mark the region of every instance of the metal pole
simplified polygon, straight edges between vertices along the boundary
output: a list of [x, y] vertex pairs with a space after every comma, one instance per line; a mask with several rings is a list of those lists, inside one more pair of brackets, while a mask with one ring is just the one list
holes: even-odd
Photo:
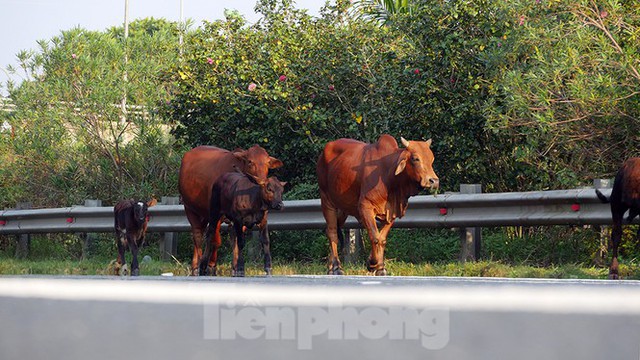
[[[178, 234], [173, 232], [165, 232], [159, 244], [162, 260], [171, 260], [173, 256], [177, 256], [177, 248]], [[179, 205], [179, 197], [164, 197], [164, 195], [161, 199], [161, 205]]]
[[[79, 237], [83, 240], [82, 253], [82, 259], [88, 259], [90, 255], [93, 251], [95, 246], [96, 234], [94, 233], [81, 233]], [[85, 207], [102, 207], [102, 201], [98, 199], [85, 199], [84, 204]]]
[[123, 97], [121, 103], [122, 112], [121, 121], [123, 123], [125, 123], [127, 119], [126, 102], [127, 93], [126, 89], [126, 85], [128, 81], [127, 66], [128, 62], [127, 49], [128, 30], [129, 16], [129, 1], [125, 0], [124, 28], [124, 69], [123, 80], [124, 90]]
[[[480, 257], [482, 232], [480, 227], [462, 227], [460, 229], [461, 245], [460, 262], [475, 261]], [[481, 185], [479, 184], [460, 184], [460, 194], [476, 194], [482, 192]]]
[[183, 35], [185, 24], [184, 26], [183, 15], [183, 0], [180, 0], [180, 16], [179, 27], [180, 25], [179, 34], [179, 53], [180, 57], [182, 57], [183, 51]]
[[[599, 266], [603, 266], [608, 262], [606, 262], [608, 250], [608, 240], [610, 236], [610, 226], [604, 225], [600, 226], [596, 225], [595, 228], [600, 234], [600, 240], [599, 248], [595, 255], [594, 259], [594, 263]], [[593, 184], [595, 189], [608, 189], [612, 188], [613, 184], [613, 179], [594, 179]]]
[[[29, 234], [22, 234], [17, 236], [17, 243], [16, 248], [15, 257], [19, 259], [24, 259], [28, 257], [30, 250], [31, 238]], [[16, 210], [32, 209], [32, 204], [29, 202], [19, 202], [16, 206]]]

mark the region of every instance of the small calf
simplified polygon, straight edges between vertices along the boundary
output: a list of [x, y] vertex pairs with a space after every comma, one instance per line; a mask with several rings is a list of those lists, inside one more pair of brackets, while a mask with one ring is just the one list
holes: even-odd
[[210, 209], [209, 226], [205, 238], [210, 239], [199, 265], [199, 274], [205, 274], [216, 275], [217, 257], [217, 252], [221, 244], [220, 231], [221, 223], [225, 217], [232, 223], [235, 234], [234, 239], [233, 260], [232, 264], [233, 276], [244, 276], [244, 260], [243, 251], [245, 243], [244, 229], [251, 229], [254, 225], [258, 225], [260, 229], [260, 239], [263, 249], [266, 275], [271, 275], [271, 260], [269, 239], [267, 225], [267, 213], [269, 209], [279, 210], [283, 209], [282, 195], [286, 182], [281, 182], [275, 177], [269, 177], [266, 182], [261, 182], [257, 179], [241, 172], [228, 172], [221, 176], [213, 185], [210, 201]]
[[[612, 260], [610, 267], [609, 279], [619, 279], [618, 268], [618, 250], [622, 235], [622, 223], [625, 212], [629, 210], [627, 222], [631, 223], [635, 217], [640, 214], [640, 158], [630, 158], [623, 163], [615, 178], [610, 198], [605, 197], [598, 189], [595, 190], [598, 197], [603, 203], [610, 203], [613, 223], [611, 232]], [[636, 238], [640, 237], [640, 230], [639, 228]]]
[[128, 247], [131, 251], [133, 259], [131, 265], [131, 276], [139, 276], [138, 250], [143, 244], [147, 228], [148, 220], [147, 213], [148, 207], [153, 206], [157, 203], [156, 198], [147, 202], [130, 200], [123, 200], [117, 203], [114, 207], [114, 212], [116, 239], [118, 250], [118, 255], [115, 270], [116, 275], [120, 274], [121, 267], [126, 264], [125, 257], [125, 251]]

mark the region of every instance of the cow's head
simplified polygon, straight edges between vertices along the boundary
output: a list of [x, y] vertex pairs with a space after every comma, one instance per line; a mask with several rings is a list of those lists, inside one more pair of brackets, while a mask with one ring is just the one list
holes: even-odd
[[397, 175], [404, 171], [411, 179], [419, 183], [422, 188], [430, 188], [436, 190], [439, 186], [439, 180], [433, 169], [434, 155], [430, 148], [432, 140], [422, 141], [408, 141], [401, 137], [401, 142], [406, 148], [399, 158], [395, 173]]
[[267, 181], [268, 171], [270, 169], [274, 169], [283, 166], [283, 162], [278, 159], [270, 156], [265, 149], [257, 145], [255, 145], [246, 150], [237, 151], [233, 152], [234, 156], [242, 162], [244, 166], [242, 170], [245, 174], [249, 175], [261, 183]]
[[154, 198], [147, 202], [139, 201], [135, 202], [133, 207], [133, 211], [135, 219], [138, 223], [142, 224], [146, 222], [147, 220], [148, 207], [153, 206], [157, 204], [157, 200]]
[[284, 205], [282, 199], [284, 187], [288, 182], [281, 182], [274, 176], [269, 177], [265, 183], [260, 183], [262, 194], [263, 201], [266, 203], [269, 209], [280, 210], [282, 209]]

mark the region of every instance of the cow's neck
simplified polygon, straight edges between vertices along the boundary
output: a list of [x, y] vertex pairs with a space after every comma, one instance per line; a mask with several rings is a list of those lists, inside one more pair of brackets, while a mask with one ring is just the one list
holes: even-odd
[[388, 191], [388, 197], [386, 211], [386, 220], [389, 222], [396, 218], [400, 218], [404, 216], [408, 205], [408, 201], [409, 197], [419, 194], [419, 189], [415, 182], [407, 176], [406, 171], [399, 174], [392, 177]]

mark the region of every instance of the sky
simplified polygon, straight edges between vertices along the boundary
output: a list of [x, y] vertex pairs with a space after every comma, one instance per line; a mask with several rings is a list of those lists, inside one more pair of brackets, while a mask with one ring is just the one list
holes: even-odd
[[[10, 75], [5, 71], [8, 65], [17, 66], [16, 54], [21, 50], [38, 49], [37, 40], [48, 40], [66, 30], [77, 27], [93, 30], [104, 30], [113, 26], [122, 26], [124, 21], [125, 0], [0, 0], [0, 85], [0, 96], [7, 96], [5, 83]], [[211, 21], [223, 18], [225, 8], [238, 10], [252, 24], [260, 18], [253, 10], [257, 0], [182, 0], [184, 19], [193, 19], [193, 26], [199, 26], [203, 20]], [[180, 20], [180, 0], [129, 0], [129, 21], [145, 17], [163, 18], [173, 21]], [[317, 16], [321, 7], [325, 4], [325, 0], [295, 0], [295, 7], [309, 10], [309, 14]], [[21, 77], [13, 74], [12, 79], [19, 82]]]

